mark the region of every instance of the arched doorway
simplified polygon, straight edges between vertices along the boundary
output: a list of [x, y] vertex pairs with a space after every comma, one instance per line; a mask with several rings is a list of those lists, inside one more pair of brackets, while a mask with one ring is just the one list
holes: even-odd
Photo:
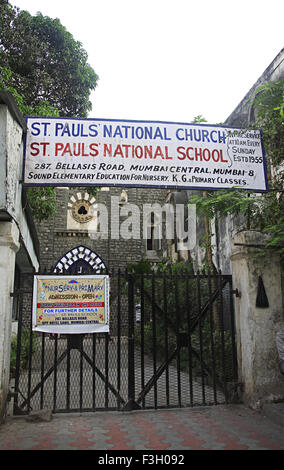
[[93, 251], [90, 248], [80, 245], [70, 250], [61, 257], [54, 266], [53, 269], [54, 272], [60, 273], [65, 271], [71, 274], [80, 274], [99, 273], [107, 269], [105, 262], [100, 258], [98, 254]]

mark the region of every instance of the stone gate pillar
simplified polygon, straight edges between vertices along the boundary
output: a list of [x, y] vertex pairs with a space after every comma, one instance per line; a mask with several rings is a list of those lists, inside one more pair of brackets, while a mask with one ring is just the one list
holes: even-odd
[[9, 387], [10, 349], [13, 301], [10, 295], [13, 291], [14, 283], [15, 263], [20, 273], [37, 271], [39, 267], [39, 255], [38, 243], [35, 228], [27, 202], [23, 197], [24, 193], [21, 183], [23, 172], [23, 134], [27, 129], [25, 121], [19, 111], [12, 95], [7, 91], [0, 91], [0, 422], [5, 419], [7, 407], [6, 399]]
[[15, 257], [20, 246], [19, 241], [19, 231], [16, 224], [13, 222], [1, 222], [0, 227], [0, 291], [1, 295], [0, 304], [0, 408], [0, 417], [4, 416], [6, 400], [9, 388], [10, 347], [12, 318], [12, 299], [10, 295], [13, 291], [14, 283]]
[[243, 401], [253, 407], [261, 406], [265, 402], [281, 400], [284, 398], [284, 380], [279, 370], [276, 343], [276, 333], [284, 326], [283, 305], [283, 294], [281, 278], [281, 269], [279, 256], [270, 249], [265, 256], [259, 256], [267, 239], [261, 232], [253, 231], [244, 231], [236, 234], [233, 240], [231, 258], [234, 289], [238, 289], [240, 296], [235, 298], [236, 327], [239, 374], [239, 380], [243, 385]]

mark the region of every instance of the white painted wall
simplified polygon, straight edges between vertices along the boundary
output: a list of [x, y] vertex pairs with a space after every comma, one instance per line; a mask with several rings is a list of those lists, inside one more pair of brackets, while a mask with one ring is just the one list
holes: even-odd
[[[243, 398], [245, 402], [257, 407], [264, 402], [284, 400], [284, 379], [279, 370], [279, 363], [276, 344], [276, 334], [284, 325], [283, 302], [281, 283], [281, 269], [279, 256], [271, 252], [265, 256], [259, 256], [260, 251], [250, 245], [263, 245], [268, 237], [258, 231], [244, 231], [236, 234], [233, 240], [232, 257], [233, 287], [240, 292], [241, 296], [235, 298], [236, 331], [238, 355], [239, 380], [243, 385]], [[256, 307], [256, 301], [259, 275], [262, 278], [269, 304], [267, 308]]]
[[11, 293], [13, 292], [16, 254], [20, 246], [24, 247], [31, 262], [31, 267], [38, 271], [39, 263], [37, 258], [25, 213], [22, 206], [22, 187], [21, 183], [23, 163], [23, 128], [15, 116], [15, 112], [10, 112], [10, 108], [15, 109], [15, 105], [8, 100], [8, 104], [0, 104], [0, 293], [1, 297], [0, 306], [0, 421], [5, 418], [6, 402], [9, 388], [10, 344], [12, 328], [12, 300]]

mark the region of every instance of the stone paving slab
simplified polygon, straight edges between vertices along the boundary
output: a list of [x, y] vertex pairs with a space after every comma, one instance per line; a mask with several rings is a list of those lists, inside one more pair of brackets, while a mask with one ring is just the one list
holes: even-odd
[[5, 423], [0, 425], [0, 450], [63, 450], [138, 451], [149, 451], [228, 450], [284, 450], [284, 428], [279, 424], [272, 421], [264, 415], [242, 405], [219, 405], [216, 406], [144, 411], [120, 412], [102, 412], [79, 414], [54, 414], [50, 422], [28, 422], [25, 417], [8, 417]]

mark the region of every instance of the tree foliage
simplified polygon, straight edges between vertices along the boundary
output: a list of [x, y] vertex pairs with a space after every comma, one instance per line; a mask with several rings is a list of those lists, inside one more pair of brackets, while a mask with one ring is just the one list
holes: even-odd
[[260, 195], [252, 192], [236, 189], [206, 192], [204, 196], [191, 196], [190, 203], [196, 204], [198, 214], [207, 216], [211, 219], [217, 217], [234, 216], [235, 224], [240, 228], [247, 228], [260, 230], [270, 235], [266, 248], [274, 248], [284, 257], [284, 194], [283, 190], [284, 170], [283, 162], [284, 154], [284, 79], [277, 82], [269, 82], [258, 88], [251, 98], [255, 116], [254, 126], [262, 129], [263, 139], [268, 170], [269, 191]]
[[[35, 16], [30, 15], [27, 11], [22, 11], [17, 8], [10, 6], [7, 0], [0, 0], [0, 52], [1, 86], [10, 89], [18, 100], [22, 96], [24, 108], [23, 112], [26, 116], [30, 110], [39, 112], [42, 106], [47, 106], [49, 110], [62, 116], [77, 117], [86, 117], [88, 112], [92, 108], [89, 100], [90, 92], [96, 87], [98, 78], [95, 72], [87, 62], [87, 54], [80, 42], [76, 41], [61, 23], [59, 19], [52, 19], [39, 13]], [[42, 109], [41, 116], [47, 110]]]
[[283, 168], [281, 171], [281, 167], [284, 157], [284, 79], [277, 82], [269, 82], [258, 88], [255, 94], [251, 98], [256, 118], [256, 124], [262, 129], [265, 148], [268, 158], [270, 164], [274, 167], [278, 174], [278, 177], [283, 177]]

